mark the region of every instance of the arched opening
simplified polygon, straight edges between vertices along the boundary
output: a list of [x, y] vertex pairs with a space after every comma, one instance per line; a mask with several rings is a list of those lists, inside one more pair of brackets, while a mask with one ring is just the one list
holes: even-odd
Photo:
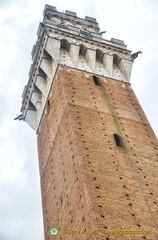
[[104, 54], [100, 49], [97, 49], [96, 52], [96, 61], [102, 62]]
[[84, 56], [85, 56], [86, 51], [86, 47], [82, 44], [81, 43], [79, 51], [79, 55]]
[[40, 68], [42, 67], [39, 67], [38, 70], [38, 75], [45, 78], [47, 77], [46, 73]]
[[44, 49], [43, 54], [44, 52], [44, 57], [49, 60], [51, 61], [52, 60], [52, 56]]
[[118, 147], [120, 147], [124, 148], [124, 146], [121, 136], [120, 136], [117, 134], [113, 134], [115, 142]]
[[101, 85], [100, 79], [96, 76], [93, 76], [93, 78], [95, 85], [103, 87]]
[[68, 52], [70, 48], [70, 42], [65, 39], [62, 39], [61, 42], [61, 49]]
[[118, 65], [120, 61], [120, 57], [118, 55], [114, 54], [113, 57], [113, 65], [118, 66]]

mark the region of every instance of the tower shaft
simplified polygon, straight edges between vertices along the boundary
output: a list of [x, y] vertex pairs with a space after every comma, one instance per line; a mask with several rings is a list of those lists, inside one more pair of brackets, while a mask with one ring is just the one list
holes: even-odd
[[116, 39], [110, 41], [103, 39], [99, 31], [98, 24], [94, 18], [87, 17], [83, 19], [78, 18], [74, 12], [67, 11], [63, 13], [57, 12], [55, 7], [46, 5], [44, 12], [44, 19], [38, 30], [39, 39], [33, 49], [33, 64], [30, 71], [30, 78], [23, 95], [22, 111], [25, 115], [25, 120], [37, 133], [43, 209], [45, 236], [46, 240], [51, 239], [50, 228], [55, 227], [59, 228], [59, 232], [56, 238], [65, 240], [76, 239], [90, 240], [109, 239], [148, 239], [157, 240], [157, 203], [158, 198], [157, 189], [158, 177], [157, 168], [158, 162], [157, 139], [134, 93], [129, 81], [132, 67], [131, 52], [127, 50], [124, 42]]

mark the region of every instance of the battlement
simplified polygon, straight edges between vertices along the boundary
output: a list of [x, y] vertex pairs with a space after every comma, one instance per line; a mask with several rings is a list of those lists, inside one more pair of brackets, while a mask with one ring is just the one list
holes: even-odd
[[44, 18], [46, 18], [52, 20], [54, 18], [58, 18], [58, 19], [63, 21], [65, 20], [70, 22], [70, 24], [74, 24], [72, 25], [78, 24], [86, 26], [86, 25], [89, 26], [94, 27], [94, 29], [99, 31], [98, 24], [95, 18], [94, 18], [87, 16], [83, 19], [76, 16], [78, 15], [74, 12], [67, 10], [64, 12], [58, 12], [56, 8], [56, 7], [51, 6], [46, 4], [43, 12]]

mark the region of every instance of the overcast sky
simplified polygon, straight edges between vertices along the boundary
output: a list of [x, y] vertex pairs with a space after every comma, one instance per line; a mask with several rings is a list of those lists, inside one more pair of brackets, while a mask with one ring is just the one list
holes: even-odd
[[0, 172], [0, 240], [15, 240], [19, 239], [26, 240], [44, 240], [43, 234], [42, 215], [39, 174], [38, 165], [36, 139], [36, 134], [26, 123], [12, 120], [20, 113], [22, 91], [28, 80], [28, 74], [31, 63], [31, 52], [33, 45], [36, 41], [36, 34], [39, 23], [43, 18], [43, 10], [46, 3], [57, 7], [57, 11], [69, 10], [77, 12], [78, 17], [92, 16], [96, 18], [102, 31], [108, 31], [104, 36], [105, 39], [117, 38], [124, 41], [127, 45], [129, 50], [135, 52], [139, 50], [143, 52], [134, 62], [131, 80], [132, 86], [155, 132], [158, 137], [158, 56], [158, 0], [82, 0], [78, 1], [70, 0], [63, 1], [59, 0], [0, 0], [0, 107], [1, 111], [0, 120], [0, 159], [1, 163]]

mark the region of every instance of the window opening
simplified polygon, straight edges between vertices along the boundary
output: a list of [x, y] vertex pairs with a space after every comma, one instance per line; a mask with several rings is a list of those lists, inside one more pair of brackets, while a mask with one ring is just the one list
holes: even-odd
[[47, 108], [49, 114], [50, 108], [50, 100], [48, 100], [47, 103]]
[[123, 149], [124, 146], [121, 136], [120, 136], [117, 134], [113, 134], [115, 141], [115, 142], [118, 147], [122, 147]]
[[100, 86], [101, 86], [100, 79], [98, 77], [94, 76], [93, 77], [93, 78], [95, 85]]

